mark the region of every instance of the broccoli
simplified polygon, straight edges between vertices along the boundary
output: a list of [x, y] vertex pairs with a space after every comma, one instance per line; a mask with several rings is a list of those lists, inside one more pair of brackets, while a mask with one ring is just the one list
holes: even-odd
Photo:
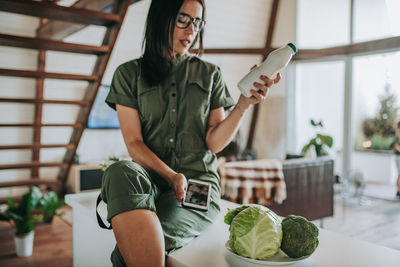
[[290, 215], [283, 219], [282, 223], [282, 227], [283, 237], [280, 249], [285, 252], [289, 257], [293, 258], [297, 258], [309, 255], [313, 253], [317, 247], [319, 243], [318, 238], [319, 230], [313, 223], [309, 222], [306, 218], [300, 216]]

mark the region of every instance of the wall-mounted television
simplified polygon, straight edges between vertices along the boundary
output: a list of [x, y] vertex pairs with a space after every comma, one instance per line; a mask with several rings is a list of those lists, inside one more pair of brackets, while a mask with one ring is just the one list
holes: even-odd
[[110, 89], [110, 85], [101, 85], [98, 90], [98, 92], [90, 113], [88, 120], [87, 128], [92, 129], [117, 129], [120, 127], [116, 111], [109, 107], [105, 102], [107, 96]]

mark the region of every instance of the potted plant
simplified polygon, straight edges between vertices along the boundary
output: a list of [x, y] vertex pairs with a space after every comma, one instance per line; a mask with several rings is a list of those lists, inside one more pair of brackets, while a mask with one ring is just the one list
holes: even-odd
[[[302, 153], [304, 153], [310, 157], [322, 156], [328, 154], [328, 149], [326, 147], [331, 148], [333, 144], [333, 139], [331, 136], [322, 134], [317, 132], [315, 137], [311, 138], [309, 142], [302, 148]], [[319, 127], [323, 128], [323, 126], [322, 121], [316, 122], [312, 119], [311, 118], [310, 122], [313, 127], [317, 129]]]
[[107, 160], [100, 164], [102, 171], [105, 172], [109, 166], [116, 162], [123, 160], [118, 157], [114, 155], [110, 156]]
[[32, 211], [36, 208], [42, 195], [41, 190], [37, 187], [32, 187], [32, 189], [27, 193], [23, 195], [21, 201], [17, 204], [13, 201], [11, 197], [8, 197], [8, 206], [5, 211], [0, 213], [0, 220], [6, 221], [13, 222], [16, 230], [14, 239], [15, 243], [17, 256], [28, 256], [32, 255], [34, 235], [34, 224], [43, 221], [39, 216], [35, 216]]
[[65, 205], [65, 203], [63, 199], [59, 199], [57, 195], [54, 191], [53, 191], [43, 194], [43, 195], [39, 202], [39, 208], [41, 212], [43, 215], [43, 222], [47, 223], [51, 223], [55, 215], [56, 216], [60, 216], [64, 213], [57, 213], [57, 210], [61, 207]]

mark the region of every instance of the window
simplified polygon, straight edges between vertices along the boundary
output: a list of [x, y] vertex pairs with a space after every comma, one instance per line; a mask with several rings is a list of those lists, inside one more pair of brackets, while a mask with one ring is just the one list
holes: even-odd
[[344, 45], [349, 43], [350, 21], [350, 0], [328, 0], [324, 1], [316, 0], [298, 0], [297, 25], [297, 43], [300, 48], [321, 48], [340, 45]]
[[332, 136], [334, 140], [333, 149], [336, 150], [341, 149], [342, 145], [343, 127], [343, 110], [344, 80], [344, 62], [340, 61], [332, 62], [304, 63], [297, 64], [296, 71], [296, 75], [297, 79], [296, 84], [295, 130], [297, 138], [296, 147], [296, 152], [299, 153], [304, 145], [315, 135], [315, 130], [310, 123], [310, 118], [318, 121], [322, 120], [324, 128], [319, 132]]
[[354, 42], [360, 42], [378, 39], [392, 37], [400, 34], [400, 18], [399, 14], [400, 6], [400, 1], [396, 0], [355, 0], [354, 11]]

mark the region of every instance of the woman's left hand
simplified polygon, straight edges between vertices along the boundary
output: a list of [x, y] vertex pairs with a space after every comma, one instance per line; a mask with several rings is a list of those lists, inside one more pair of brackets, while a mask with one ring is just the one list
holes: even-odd
[[[254, 82], [253, 86], [254, 85], [255, 89], [252, 89], [251, 92], [252, 96], [250, 97], [246, 97], [243, 95], [240, 96], [239, 101], [242, 107], [243, 106], [248, 106], [252, 104], [257, 104], [265, 100], [268, 90], [272, 85], [277, 83], [280, 81], [281, 77], [280, 73], [277, 73], [276, 78], [272, 79], [264, 75], [261, 75], [260, 78], [264, 83], [264, 84], [258, 82]], [[254, 65], [252, 69], [256, 67], [258, 65]]]

